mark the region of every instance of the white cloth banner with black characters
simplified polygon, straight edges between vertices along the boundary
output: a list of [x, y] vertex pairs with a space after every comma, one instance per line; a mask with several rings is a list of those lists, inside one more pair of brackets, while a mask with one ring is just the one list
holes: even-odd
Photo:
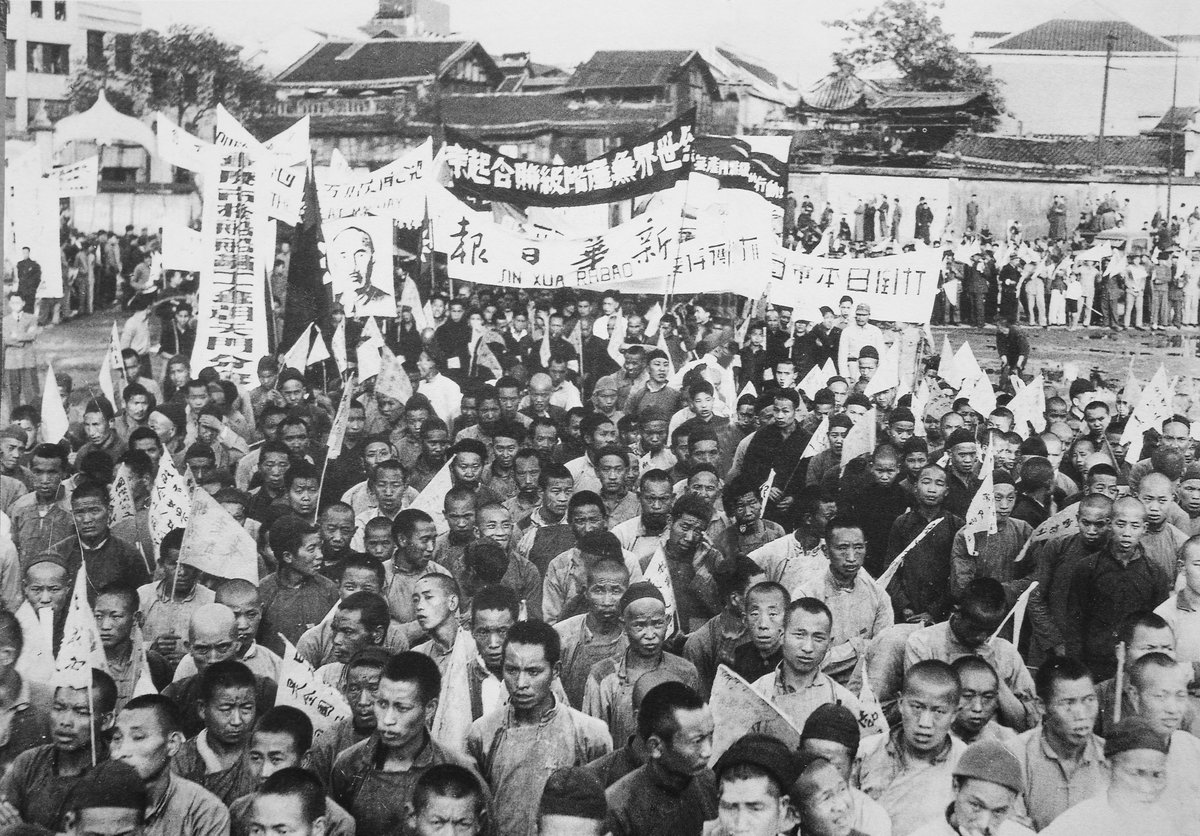
[[427, 140], [381, 169], [345, 182], [324, 182], [318, 178], [319, 204], [323, 220], [370, 215], [386, 217], [405, 228], [417, 228], [423, 223], [425, 212], [426, 186], [432, 166], [432, 140]]
[[209, 153], [210, 164], [204, 170], [202, 231], [207, 260], [201, 273], [197, 308], [198, 330], [191, 360], [193, 368], [214, 367], [222, 377], [248, 387], [253, 385], [258, 359], [268, 353], [264, 278], [266, 267], [272, 263], [274, 248], [265, 197], [271, 192], [271, 163], [260, 161], [251, 149], [213, 149]]
[[828, 258], [777, 247], [771, 262], [769, 289], [771, 303], [795, 308], [794, 318], [820, 321], [819, 307], [828, 306], [836, 310], [843, 295], [851, 297], [855, 303], [870, 304], [875, 319], [922, 324], [929, 323], [938, 288], [941, 254], [937, 249], [922, 249], [914, 252], [871, 258]]
[[681, 214], [679, 206], [663, 203], [660, 207], [595, 236], [584, 238], [537, 239], [510, 231], [469, 208], [439, 185], [430, 185], [429, 209], [433, 248], [445, 254], [450, 278], [497, 286], [531, 289], [570, 287], [606, 288], [630, 282], [657, 280], [670, 275], [678, 244]]

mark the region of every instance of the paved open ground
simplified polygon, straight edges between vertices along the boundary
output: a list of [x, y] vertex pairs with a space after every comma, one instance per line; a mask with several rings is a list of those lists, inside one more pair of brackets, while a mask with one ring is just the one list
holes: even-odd
[[[1025, 328], [1032, 346], [1031, 371], [1042, 367], [1050, 380], [1058, 378], [1064, 363], [1074, 362], [1082, 375], [1096, 368], [1105, 378], [1123, 384], [1131, 356], [1139, 376], [1145, 383], [1161, 363], [1165, 363], [1169, 375], [1181, 377], [1180, 391], [1195, 395], [1200, 403], [1200, 329], [1193, 328], [1163, 333], [1129, 331], [1117, 332], [1096, 328], [1071, 332], [1063, 328]], [[75, 380], [77, 393], [90, 383], [94, 386], [114, 314], [104, 313], [75, 319], [47, 329], [37, 343], [41, 362], [52, 361], [56, 369], [69, 372]], [[948, 334], [954, 348], [968, 338], [976, 355], [985, 369], [995, 372], [999, 366], [995, 350], [995, 330], [958, 327], [933, 327], [937, 351], [944, 334]], [[115, 314], [118, 325], [124, 322], [125, 314]]]

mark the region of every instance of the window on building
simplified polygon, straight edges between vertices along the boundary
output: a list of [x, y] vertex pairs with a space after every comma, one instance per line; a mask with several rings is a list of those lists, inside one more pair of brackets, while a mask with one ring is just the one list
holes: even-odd
[[30, 9], [31, 17], [39, 19], [43, 17], [43, 4], [42, 0], [31, 0], [30, 5]]
[[27, 42], [27, 70], [32, 73], [40, 73], [60, 75], [69, 75], [69, 45], [34, 42]]
[[57, 21], [65, 21], [67, 18], [67, 3], [63, 0], [57, 0], [54, 4], [54, 19]]
[[86, 34], [87, 66], [92, 69], [105, 69], [107, 65], [104, 48], [104, 33], [97, 30], [88, 30]]
[[6, 97], [6, 105], [4, 114], [6, 129], [11, 133], [15, 132], [16, 128], [16, 121], [18, 102], [15, 97]]
[[70, 103], [66, 100], [31, 98], [27, 100], [27, 122], [31, 124], [35, 121], [39, 111], [44, 105], [47, 117], [52, 124], [70, 113]]
[[15, 72], [17, 67], [16, 54], [17, 45], [15, 40], [8, 39], [6, 42], [6, 60], [7, 70]]
[[114, 57], [115, 69], [119, 72], [131, 72], [133, 60], [133, 36], [129, 34], [118, 34], [114, 36]]

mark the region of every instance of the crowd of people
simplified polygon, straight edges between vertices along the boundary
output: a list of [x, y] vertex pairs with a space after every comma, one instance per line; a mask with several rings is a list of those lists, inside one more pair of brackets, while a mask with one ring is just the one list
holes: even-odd
[[[641, 297], [462, 286], [381, 328], [411, 384], [361, 382], [332, 363], [298, 370], [264, 356], [251, 389], [190, 363], [189, 321], [165, 320], [161, 341], [124, 348], [118, 407], [57, 376], [71, 428], [63, 440], [45, 437], [37, 381], [23, 380], [0, 445], [0, 822], [23, 833], [261, 834], [723, 834], [828, 836], [1191, 833], [1200, 831], [1200, 750], [1193, 679], [1200, 662], [1200, 471], [1190, 420], [1176, 414], [1129, 447], [1130, 393], [1084, 379], [1046, 388], [1044, 414], [1009, 409], [1031, 348], [1003, 311], [995, 349], [1003, 373], [985, 414], [941, 377], [937, 356], [916, 365], [920, 328], [882, 321], [849, 296], [814, 323], [772, 306], [743, 322], [698, 297], [668, 309]], [[204, 574], [189, 562], [184, 529], [159, 531], [150, 496], [167, 459], [247, 530], [257, 547], [260, 582]], [[63, 686], [54, 670], [77, 577], [84, 577], [107, 663], [86, 689]], [[350, 716], [317, 735], [309, 713], [277, 702], [288, 644], [346, 699]], [[328, 449], [344, 386], [351, 386], [339, 449]], [[131, 494], [135, 513], [112, 520], [115, 483]], [[451, 478], [434, 514], [422, 509], [444, 470]], [[915, 368], [880, 370], [895, 343]], [[995, 530], [966, 522], [982, 506], [994, 507]]]

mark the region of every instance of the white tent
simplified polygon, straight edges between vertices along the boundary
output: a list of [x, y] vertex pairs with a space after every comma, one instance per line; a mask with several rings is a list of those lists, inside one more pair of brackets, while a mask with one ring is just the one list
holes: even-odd
[[93, 142], [99, 145], [114, 145], [118, 143], [134, 143], [142, 146], [152, 153], [156, 152], [157, 142], [154, 132], [149, 126], [137, 119], [120, 113], [109, 102], [102, 89], [95, 104], [86, 111], [65, 117], [56, 123], [54, 134], [55, 150], [61, 148], [69, 142]]

